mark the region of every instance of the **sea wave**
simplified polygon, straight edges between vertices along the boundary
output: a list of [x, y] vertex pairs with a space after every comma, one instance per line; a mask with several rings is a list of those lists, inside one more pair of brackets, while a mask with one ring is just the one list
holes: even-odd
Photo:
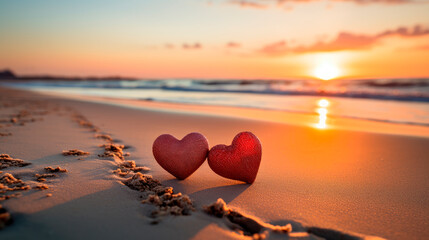
[[159, 89], [167, 91], [208, 92], [269, 94], [278, 95], [330, 96], [335, 97], [358, 98], [381, 99], [390, 100], [429, 102], [429, 78], [403, 78], [401, 79], [375, 79], [341, 80], [326, 81], [314, 80], [215, 80], [181, 79], [143, 80], [75, 81], [35, 81], [20, 83], [29, 87], [49, 87], [53, 88], [60, 87], [89, 88], [120, 89]]

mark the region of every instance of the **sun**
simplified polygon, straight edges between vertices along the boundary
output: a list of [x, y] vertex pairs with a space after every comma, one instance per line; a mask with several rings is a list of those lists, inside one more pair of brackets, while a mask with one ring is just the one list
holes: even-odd
[[315, 70], [314, 71], [314, 76], [320, 79], [325, 80], [330, 80], [335, 78], [339, 76], [339, 71], [338, 67], [334, 64], [325, 62], [317, 66]]

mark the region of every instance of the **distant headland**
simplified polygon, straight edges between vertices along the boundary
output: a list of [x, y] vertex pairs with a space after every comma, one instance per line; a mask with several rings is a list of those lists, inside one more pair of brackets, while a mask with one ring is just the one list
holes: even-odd
[[0, 80], [60, 80], [81, 81], [86, 81], [107, 80], [136, 80], [136, 78], [129, 77], [115, 76], [94, 77], [92, 76], [83, 77], [77, 76], [65, 76], [43, 75], [19, 75], [15, 74], [12, 70], [8, 69], [2, 69], [4, 70], [0, 70]]

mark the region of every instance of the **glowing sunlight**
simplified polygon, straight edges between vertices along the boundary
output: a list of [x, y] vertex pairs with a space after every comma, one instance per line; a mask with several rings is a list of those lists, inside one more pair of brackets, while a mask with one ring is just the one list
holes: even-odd
[[320, 79], [325, 80], [330, 80], [335, 78], [339, 76], [339, 71], [338, 67], [335, 64], [331, 63], [325, 62], [319, 65], [318, 65], [314, 71], [314, 76]]

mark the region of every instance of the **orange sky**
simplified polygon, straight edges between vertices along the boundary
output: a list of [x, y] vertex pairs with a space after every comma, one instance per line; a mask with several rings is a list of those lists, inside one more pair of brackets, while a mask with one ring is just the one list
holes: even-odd
[[241, 1], [227, 0], [207, 1], [193, 0], [171, 1], [167, 0], [151, 1], [82, 1], [64, 2], [51, 0], [38, 2], [0, 1], [0, 68], [9, 68], [20, 74], [91, 75], [117, 75], [151, 78], [271, 78], [277, 79], [318, 77], [315, 72], [335, 70], [334, 78], [412, 77], [429, 77], [429, 1], [423, 0], [263, 0]]

